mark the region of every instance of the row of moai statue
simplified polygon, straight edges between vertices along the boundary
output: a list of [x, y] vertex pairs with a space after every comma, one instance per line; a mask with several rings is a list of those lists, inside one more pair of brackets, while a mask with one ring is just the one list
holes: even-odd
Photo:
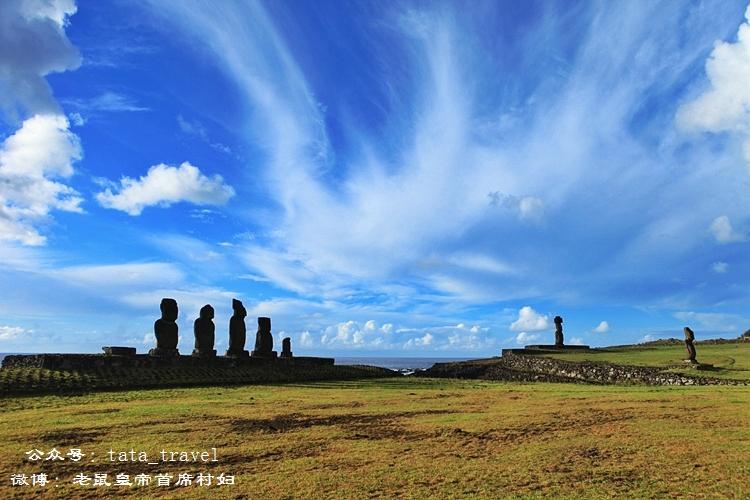
[[[232, 303], [233, 313], [229, 325], [229, 346], [225, 356], [239, 358], [245, 357], [276, 358], [278, 353], [273, 350], [273, 337], [271, 333], [271, 320], [267, 317], [258, 317], [258, 326], [254, 350], [250, 353], [245, 349], [246, 337], [246, 330], [245, 319], [247, 312], [241, 301], [233, 299]], [[155, 348], [150, 350], [149, 354], [153, 356], [178, 356], [178, 326], [176, 322], [178, 315], [178, 306], [176, 300], [169, 298], [163, 298], [160, 305], [161, 317], [154, 323], [154, 330], [157, 344]], [[195, 347], [191, 355], [199, 357], [216, 357], [216, 351], [214, 347], [215, 339], [214, 310], [211, 305], [206, 305], [201, 308], [199, 317], [195, 320], [194, 325]], [[291, 339], [287, 337], [282, 340], [282, 358], [292, 358]]]

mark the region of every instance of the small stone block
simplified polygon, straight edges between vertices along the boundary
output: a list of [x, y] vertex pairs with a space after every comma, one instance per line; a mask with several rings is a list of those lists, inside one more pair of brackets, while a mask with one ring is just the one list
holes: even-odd
[[158, 348], [159, 347], [149, 350], [149, 355], [155, 357], [179, 357], [179, 353], [178, 349], [172, 349]]
[[198, 349], [194, 349], [192, 353], [192, 356], [197, 357], [207, 357], [205, 358], [216, 357], [217, 350]]
[[245, 350], [227, 350], [225, 356], [231, 358], [246, 358], [250, 356], [249, 351]]
[[250, 355], [251, 357], [262, 358], [274, 359], [278, 357], [278, 355], [277, 351], [263, 352], [259, 352], [255, 350], [253, 350]]
[[112, 356], [132, 356], [136, 355], [136, 348], [130, 347], [108, 346], [103, 346], [102, 349], [105, 355]]

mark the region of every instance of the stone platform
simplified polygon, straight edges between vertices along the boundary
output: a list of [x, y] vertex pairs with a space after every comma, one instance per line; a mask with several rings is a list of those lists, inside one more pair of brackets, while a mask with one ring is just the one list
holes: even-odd
[[172, 356], [168, 357], [153, 356], [146, 354], [119, 355], [99, 354], [66, 354], [44, 353], [43, 354], [7, 355], [2, 362], [2, 368], [43, 368], [53, 370], [83, 370], [114, 367], [121, 368], [129, 368], [142, 367], [147, 368], [170, 367], [209, 367], [222, 368], [264, 366], [271, 365], [275, 367], [293, 366], [300, 367], [334, 366], [334, 358], [306, 357], [263, 358], [259, 357], [228, 357], [224, 356], [202, 357], [187, 355]]
[[539, 355], [551, 353], [578, 352], [592, 349], [586, 345], [569, 345], [557, 346], [552, 344], [550, 345], [528, 345], [523, 348], [518, 348], [502, 349], [502, 355], [510, 354], [525, 355]]

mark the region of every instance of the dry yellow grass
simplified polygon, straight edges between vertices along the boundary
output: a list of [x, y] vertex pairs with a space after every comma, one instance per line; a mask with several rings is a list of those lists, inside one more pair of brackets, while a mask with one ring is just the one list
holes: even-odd
[[[363, 381], [98, 393], [84, 396], [7, 398], [0, 400], [0, 472], [3, 477], [0, 497], [117, 496], [203, 498], [334, 498], [407, 497], [412, 498], [489, 497], [726, 497], [747, 498], [750, 494], [750, 387], [609, 387], [556, 384], [521, 384], [405, 378]], [[80, 471], [117, 473], [204, 472], [236, 474], [236, 486], [178, 488], [79, 487], [70, 485], [73, 476]], [[201, 450], [217, 447], [219, 463], [193, 466], [175, 465], [110, 464], [105, 454], [111, 449], [147, 451], [154, 458], [160, 449]], [[24, 453], [33, 448], [49, 449], [54, 446], [66, 450], [73, 446], [95, 454], [95, 463], [34, 464], [26, 462]], [[43, 470], [60, 480], [46, 488], [10, 487], [10, 473], [33, 473]]]

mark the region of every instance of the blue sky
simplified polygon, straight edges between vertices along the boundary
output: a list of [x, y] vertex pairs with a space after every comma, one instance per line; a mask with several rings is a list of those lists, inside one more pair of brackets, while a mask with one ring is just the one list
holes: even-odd
[[0, 351], [96, 352], [104, 345], [153, 346], [152, 328], [162, 296], [178, 299], [182, 352], [193, 347], [192, 322], [206, 302], [216, 307], [217, 349], [225, 349], [233, 296], [246, 303], [250, 332], [256, 316], [271, 316], [276, 340], [289, 335], [298, 354], [416, 356], [487, 356], [507, 347], [553, 340], [553, 316], [563, 315], [567, 342], [600, 346], [679, 336], [689, 324], [700, 338], [735, 337], [750, 327], [750, 261], [750, 12], [746, 1], [604, 2], [303, 2], [6, 0], [0, 8]]

